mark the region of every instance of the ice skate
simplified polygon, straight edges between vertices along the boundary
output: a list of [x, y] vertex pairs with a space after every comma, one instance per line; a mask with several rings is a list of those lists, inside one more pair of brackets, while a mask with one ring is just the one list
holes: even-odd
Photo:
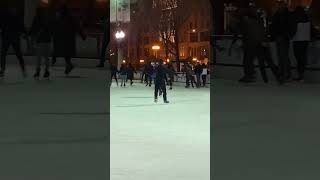
[[33, 77], [33, 78], [38, 80], [40, 75], [40, 71], [39, 67], [36, 71], [36, 72]]
[[47, 71], [45, 71], [43, 78], [44, 78], [48, 80], [50, 79], [50, 73], [47, 69]]

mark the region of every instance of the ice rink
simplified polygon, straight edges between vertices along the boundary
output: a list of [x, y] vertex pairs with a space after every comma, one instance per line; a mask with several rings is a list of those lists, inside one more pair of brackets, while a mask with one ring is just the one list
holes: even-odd
[[114, 180], [174, 180], [210, 180], [210, 92], [209, 88], [196, 89], [185, 89], [182, 84], [171, 91], [168, 90], [168, 99], [171, 104], [164, 104], [161, 97], [156, 105], [153, 101], [153, 87], [146, 87], [139, 83], [133, 85], [135, 86], [126, 88], [116, 87], [115, 82], [111, 89], [111, 179]]
[[108, 103], [109, 99], [108, 95], [109, 87], [105, 84], [106, 74], [104, 70], [76, 68], [69, 78], [65, 78], [63, 72], [64, 68], [55, 68], [52, 72], [52, 81], [35, 81], [32, 77], [34, 71], [34, 67], [28, 67], [30, 77], [24, 80], [16, 67], [9, 66], [6, 79], [0, 82], [0, 180], [100, 180], [108, 178], [106, 173], [108, 165], [107, 130]]
[[319, 167], [320, 155], [319, 157], [320, 147], [320, 115], [320, 84], [315, 84], [291, 83], [280, 87], [274, 83], [267, 85], [261, 83], [257, 83], [248, 85], [242, 85], [235, 81], [215, 80], [211, 95], [212, 99], [211, 111], [213, 114], [212, 122], [214, 127], [212, 133], [214, 143], [212, 146], [214, 180], [233, 180], [237, 179], [254, 180], [299, 180], [303, 179], [314, 180], [320, 179]]

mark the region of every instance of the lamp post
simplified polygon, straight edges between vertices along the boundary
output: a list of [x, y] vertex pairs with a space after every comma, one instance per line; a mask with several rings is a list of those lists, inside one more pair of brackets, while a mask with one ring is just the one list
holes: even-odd
[[118, 67], [117, 65], [118, 69], [119, 69], [122, 63], [123, 58], [123, 54], [121, 44], [122, 40], [125, 38], [125, 34], [122, 30], [118, 30], [115, 34], [115, 35], [117, 42], [117, 51], [118, 57], [117, 61], [118, 63]]
[[118, 69], [119, 69], [122, 63], [123, 58], [123, 54], [121, 44], [122, 40], [125, 38], [125, 34], [123, 30], [121, 30], [120, 25], [120, 21], [118, 19], [118, 0], [116, 0], [116, 20], [117, 30], [115, 34], [115, 37], [117, 41], [117, 50], [118, 58], [117, 56], [118, 60], [117, 58], [118, 67], [117, 65]]

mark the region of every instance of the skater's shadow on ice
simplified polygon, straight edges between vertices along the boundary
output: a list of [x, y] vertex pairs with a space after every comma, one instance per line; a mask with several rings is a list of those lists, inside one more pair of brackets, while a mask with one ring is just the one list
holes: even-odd
[[114, 106], [117, 107], [143, 107], [158, 106], [164, 106], [168, 104], [141, 104], [139, 105], [124, 105]]
[[0, 144], [13, 144], [11, 145], [20, 144], [61, 144], [80, 143], [90, 143], [105, 142], [107, 139], [107, 137], [86, 137], [80, 138], [82, 137], [76, 138], [68, 138], [64, 137], [58, 138], [43, 138], [39, 139], [38, 137], [36, 138], [32, 138], [32, 137], [30, 138], [16, 138], [0, 139]]
[[61, 78], [70, 79], [88, 79], [88, 77], [82, 76], [57, 76], [57, 78]]
[[1, 79], [0, 84], [0, 85], [9, 86], [20, 85], [25, 83], [22, 81], [12, 82], [2, 81]]
[[108, 112], [45, 112], [43, 113], [39, 113], [42, 115], [46, 115], [61, 116], [103, 116], [110, 115], [110, 113]]
[[128, 99], [151, 99], [154, 97], [123, 97], [121, 98]]

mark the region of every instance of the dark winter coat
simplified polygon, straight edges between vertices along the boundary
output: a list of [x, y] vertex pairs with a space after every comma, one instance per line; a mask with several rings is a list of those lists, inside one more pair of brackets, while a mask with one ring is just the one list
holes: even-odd
[[145, 67], [145, 70], [146, 74], [151, 75], [154, 73], [154, 69], [152, 65], [151, 64], [147, 64]]
[[81, 35], [83, 39], [85, 38], [83, 33], [80, 27], [80, 24], [73, 16], [69, 15], [66, 15], [56, 18], [53, 29], [53, 38], [54, 52], [54, 56], [59, 57], [70, 57], [75, 56], [76, 52], [76, 40], [77, 34]]
[[155, 78], [155, 82], [158, 83], [164, 83], [166, 78], [167, 71], [166, 70], [163, 66], [164, 65], [158, 65], [155, 69], [156, 76]]
[[285, 11], [275, 13], [271, 20], [272, 21], [271, 28], [271, 36], [274, 38], [280, 37], [285, 38], [290, 38], [291, 30], [291, 24], [290, 20], [292, 19], [290, 17], [291, 15], [287, 8]]
[[135, 69], [132, 67], [128, 67], [127, 72], [128, 79], [133, 79], [134, 77], [134, 73], [136, 73]]
[[266, 30], [264, 27], [263, 20], [256, 16], [244, 16], [241, 21], [240, 35], [241, 33], [243, 36], [243, 43], [246, 45], [250, 45], [255, 46], [260, 45], [267, 40], [267, 35]]
[[1, 19], [1, 23], [0, 27], [2, 31], [2, 34], [1, 32], [2, 39], [5, 39], [10, 40], [20, 38], [21, 35], [26, 32], [23, 21], [23, 18], [17, 15], [10, 13], [3, 13]]
[[167, 73], [170, 78], [173, 79], [175, 74], [176, 74], [174, 67], [171, 65], [172, 66], [168, 66], [167, 69]]
[[110, 67], [111, 73], [112, 75], [116, 75], [118, 72], [118, 70], [116, 66], [115, 65], [111, 65]]
[[50, 43], [52, 40], [53, 33], [52, 30], [52, 25], [51, 27], [52, 22], [48, 17], [44, 17], [36, 16], [33, 21], [30, 33], [37, 43]]
[[201, 64], [197, 64], [195, 67], [195, 71], [194, 69], [195, 74], [202, 74], [203, 70], [202, 65]]
[[127, 75], [128, 74], [128, 70], [127, 67], [123, 66], [121, 66], [120, 71], [119, 70], [120, 75]]

